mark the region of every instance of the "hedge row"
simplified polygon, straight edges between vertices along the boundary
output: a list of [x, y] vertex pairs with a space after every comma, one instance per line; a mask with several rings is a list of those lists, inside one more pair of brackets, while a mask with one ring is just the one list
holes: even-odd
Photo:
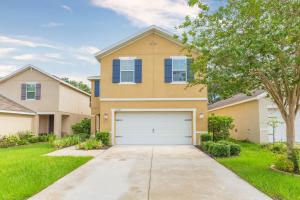
[[209, 154], [215, 157], [223, 157], [236, 156], [240, 154], [241, 149], [240, 145], [236, 144], [235, 143], [223, 140], [222, 140], [218, 142], [209, 141], [205, 142], [202, 143], [202, 149]]

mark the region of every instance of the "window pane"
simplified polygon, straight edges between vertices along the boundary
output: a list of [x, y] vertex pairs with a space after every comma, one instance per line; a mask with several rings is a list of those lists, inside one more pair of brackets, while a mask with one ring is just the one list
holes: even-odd
[[121, 71], [126, 70], [134, 70], [134, 60], [120, 60], [120, 67]]
[[187, 60], [185, 59], [173, 59], [173, 71], [186, 71], [187, 64]]
[[27, 84], [27, 91], [31, 91], [34, 92], [36, 87], [35, 88], [35, 84]]
[[27, 92], [27, 99], [35, 99], [35, 92]]
[[122, 71], [121, 74], [121, 82], [134, 82], [134, 72], [132, 71]]
[[186, 81], [186, 71], [173, 71], [173, 81]]

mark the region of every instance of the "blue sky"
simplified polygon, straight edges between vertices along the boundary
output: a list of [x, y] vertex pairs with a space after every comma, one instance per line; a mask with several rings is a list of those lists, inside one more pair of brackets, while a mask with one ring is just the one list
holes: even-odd
[[[198, 11], [194, 8], [189, 8], [184, 0], [77, 0], [2, 0], [0, 8], [0, 77], [28, 64], [32, 64], [52, 74], [62, 77], [67, 77], [77, 80], [86, 81], [87, 76], [99, 74], [99, 65], [94, 57], [94, 53], [146, 27], [154, 24], [161, 27], [174, 32], [174, 26], [178, 25], [186, 15], [195, 15]], [[220, 5], [224, 5], [224, 0], [206, 0], [213, 10], [217, 9]]]

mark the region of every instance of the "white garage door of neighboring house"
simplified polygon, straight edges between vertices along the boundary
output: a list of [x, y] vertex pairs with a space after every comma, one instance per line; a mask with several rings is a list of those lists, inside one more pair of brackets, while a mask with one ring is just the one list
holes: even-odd
[[116, 114], [116, 144], [192, 144], [192, 112], [121, 112]]
[[[275, 140], [278, 141], [286, 141], [286, 128], [284, 120], [282, 118], [280, 113], [278, 109], [272, 109], [269, 109], [269, 117], [276, 117], [277, 120], [281, 122], [277, 128], [276, 126], [275, 133]], [[295, 141], [299, 143], [300, 143], [300, 112], [298, 112], [298, 113], [295, 120]], [[272, 127], [270, 126], [268, 126], [269, 138], [269, 142], [272, 142], [273, 140], [272, 131]]]

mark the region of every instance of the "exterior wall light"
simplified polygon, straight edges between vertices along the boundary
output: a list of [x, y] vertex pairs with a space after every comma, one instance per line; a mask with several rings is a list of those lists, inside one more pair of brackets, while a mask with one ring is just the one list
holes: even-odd
[[204, 118], [204, 113], [199, 113], [199, 118], [202, 119]]
[[108, 118], [108, 114], [106, 112], [104, 115], [104, 119], [107, 120]]

